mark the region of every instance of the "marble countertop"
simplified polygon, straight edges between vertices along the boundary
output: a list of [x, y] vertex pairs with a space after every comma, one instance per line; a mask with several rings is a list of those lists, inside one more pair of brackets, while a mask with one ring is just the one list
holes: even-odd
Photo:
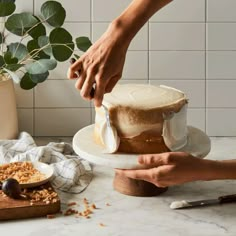
[[[21, 220], [4, 222], [0, 222], [0, 235], [16, 236], [40, 236], [44, 235], [57, 236], [90, 236], [110, 235], [115, 236], [132, 235], [139, 236], [143, 235], [180, 236], [189, 236], [210, 235], [208, 236], [236, 235], [236, 204], [229, 204], [200, 208], [180, 210], [173, 210], [169, 208], [171, 202], [181, 200], [198, 200], [202, 199], [215, 198], [221, 195], [233, 194], [236, 193], [235, 180], [186, 183], [180, 186], [170, 187], [167, 192], [155, 197], [133, 197], [122, 194], [113, 190], [112, 184], [114, 172], [111, 168], [100, 166], [94, 166], [94, 177], [91, 183], [85, 191], [80, 194], [73, 194], [59, 193], [62, 201], [62, 210], [68, 209], [67, 203], [76, 201], [78, 205], [72, 207], [79, 210], [83, 205], [83, 199], [87, 198], [90, 203], [94, 203], [98, 209], [96, 209], [89, 219], [83, 218], [77, 218], [73, 215], [70, 216], [58, 215], [53, 219], [42, 218]], [[227, 159], [236, 157], [236, 138], [212, 138], [212, 149], [207, 158], [212, 159]], [[39, 145], [44, 144], [50, 141], [67, 141], [72, 142], [70, 138], [65, 139], [39, 138], [35, 140]]]

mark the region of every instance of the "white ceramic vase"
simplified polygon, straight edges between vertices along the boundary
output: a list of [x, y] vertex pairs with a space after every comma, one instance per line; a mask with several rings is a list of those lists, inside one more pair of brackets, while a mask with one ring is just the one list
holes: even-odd
[[15, 92], [13, 83], [12, 79], [2, 80], [0, 76], [0, 139], [15, 139], [18, 135], [18, 125], [17, 112], [16, 103]]

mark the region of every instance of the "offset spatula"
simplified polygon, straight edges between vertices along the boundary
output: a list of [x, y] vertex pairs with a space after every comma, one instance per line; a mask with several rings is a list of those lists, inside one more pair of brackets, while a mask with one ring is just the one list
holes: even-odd
[[232, 194], [234, 195], [229, 195], [221, 196], [215, 199], [209, 199], [197, 201], [184, 201], [186, 200], [172, 202], [170, 206], [171, 209], [181, 209], [188, 208], [201, 207], [213, 205], [229, 203], [236, 202], [236, 194]]

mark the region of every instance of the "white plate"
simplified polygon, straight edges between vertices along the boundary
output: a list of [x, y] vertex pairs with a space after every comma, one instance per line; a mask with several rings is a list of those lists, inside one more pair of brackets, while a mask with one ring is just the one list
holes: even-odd
[[35, 182], [21, 184], [19, 185], [23, 188], [29, 188], [39, 186], [46, 183], [50, 180], [53, 175], [53, 168], [49, 165], [42, 162], [32, 162], [33, 165], [35, 169], [36, 169], [41, 172], [41, 173], [45, 175], [45, 178], [39, 181]]
[[[133, 169], [142, 168], [142, 166], [138, 164], [138, 154], [134, 154], [118, 153], [110, 154], [104, 153], [104, 149], [102, 146], [95, 143], [93, 135], [94, 129], [94, 125], [90, 125], [78, 131], [73, 138], [73, 149], [80, 157], [85, 159], [92, 163], [100, 165], [108, 166], [114, 168], [129, 169]], [[202, 131], [194, 127], [188, 126], [188, 142], [186, 146], [179, 151], [184, 151], [189, 153], [197, 157], [202, 158], [206, 156], [209, 152], [211, 147], [209, 137]]]

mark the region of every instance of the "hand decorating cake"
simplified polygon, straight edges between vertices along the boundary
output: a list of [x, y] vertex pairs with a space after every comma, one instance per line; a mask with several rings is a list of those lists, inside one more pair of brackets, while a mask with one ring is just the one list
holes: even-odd
[[187, 99], [184, 93], [176, 89], [164, 86], [156, 86], [144, 84], [123, 84], [119, 85], [116, 85], [112, 92], [104, 95], [103, 105], [108, 109], [111, 126], [110, 128], [107, 124], [105, 110], [103, 106], [94, 108], [96, 109], [94, 135], [96, 143], [103, 146], [108, 153], [120, 152], [125, 153], [135, 153], [139, 154], [150, 153], [158, 153], [178, 150], [187, 143], [187, 123], [186, 119], [187, 113]]

